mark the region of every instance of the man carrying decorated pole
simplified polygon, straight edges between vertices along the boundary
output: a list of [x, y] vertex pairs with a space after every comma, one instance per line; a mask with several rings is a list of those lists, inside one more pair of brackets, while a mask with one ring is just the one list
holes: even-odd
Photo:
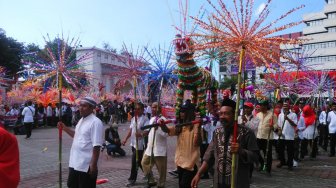
[[[285, 55], [279, 51], [281, 50], [272, 50], [272, 47], [277, 48], [282, 44], [298, 44], [303, 41], [299, 39], [292, 39], [270, 36], [278, 32], [300, 24], [301, 22], [293, 22], [285, 24], [281, 26], [274, 26], [281, 20], [282, 20], [292, 13], [304, 7], [303, 5], [299, 7], [290, 10], [271, 23], [265, 23], [270, 14], [271, 0], [267, 2], [256, 20], [252, 19], [254, 1], [243, 0], [238, 3], [238, 1], [233, 1], [236, 10], [230, 10], [227, 5], [227, 2], [222, 0], [217, 0], [220, 5], [219, 9], [211, 0], [208, 0], [210, 6], [214, 9], [214, 13], [211, 13], [208, 23], [198, 18], [192, 17], [199, 26], [208, 32], [194, 34], [194, 36], [206, 38], [209, 42], [194, 47], [199, 50], [216, 47], [230, 51], [240, 55], [239, 61], [238, 86], [241, 86], [241, 77], [242, 61], [248, 58], [258, 66], [263, 66], [270, 67], [272, 63], [278, 62], [278, 58]], [[231, 187], [235, 188], [236, 177], [235, 174], [236, 170], [237, 154], [233, 154], [232, 161], [232, 182]], [[237, 123], [235, 123], [234, 127], [234, 143], [236, 140]], [[238, 116], [238, 108], [236, 108], [235, 121], [237, 122]], [[239, 103], [240, 91], [240, 87], [238, 87], [238, 95], [237, 102]], [[209, 40], [215, 38], [218, 40]], [[215, 22], [219, 24], [211, 24]]]
[[278, 125], [280, 126], [277, 131], [278, 135], [278, 144], [279, 158], [280, 162], [277, 166], [277, 168], [281, 168], [282, 166], [286, 164], [285, 155], [284, 157], [285, 148], [286, 146], [287, 156], [287, 160], [288, 170], [293, 170], [294, 147], [295, 128], [297, 125], [297, 118], [296, 114], [290, 111], [288, 102], [283, 103], [283, 110], [279, 116], [278, 119]]
[[[180, 107], [180, 111], [177, 117], [177, 121], [181, 126], [169, 126], [169, 136], [177, 136], [177, 143], [175, 155], [175, 163], [177, 167], [178, 175], [178, 182], [179, 188], [191, 188], [191, 182], [195, 175], [197, 171], [197, 163], [200, 157], [201, 129], [201, 123], [197, 120], [200, 120], [200, 116], [199, 113], [196, 113], [196, 108], [194, 104], [192, 104], [190, 99], [187, 99], [184, 104]], [[194, 124], [193, 125], [193, 121], [199, 122]]]
[[138, 104], [136, 97], [136, 78], [134, 78], [134, 99], [135, 111], [134, 116], [131, 120], [131, 124], [129, 128], [130, 128], [123, 142], [122, 141], [122, 145], [125, 145], [128, 139], [131, 138], [131, 140], [130, 144], [132, 148], [132, 164], [130, 177], [128, 178], [128, 182], [125, 186], [132, 186], [135, 184], [137, 177], [138, 168], [139, 166], [142, 170], [141, 161], [143, 156], [144, 144], [144, 138], [148, 133], [140, 130], [141, 127], [148, 124], [148, 120], [147, 116], [144, 115], [144, 106], [140, 101]]
[[[167, 168], [167, 144], [168, 130], [166, 126], [158, 126], [150, 129], [148, 136], [148, 144], [141, 162], [144, 173], [148, 180], [146, 187], [151, 187], [156, 185], [156, 183], [152, 173], [152, 168], [155, 163], [159, 173], [159, 178], [158, 187], [161, 188], [165, 187], [166, 176]], [[157, 123], [167, 120], [162, 116], [160, 116], [161, 107], [158, 102], [154, 102], [151, 107], [152, 111], [152, 117], [149, 122], [149, 124]]]
[[100, 148], [104, 142], [103, 135], [103, 124], [100, 119], [95, 116], [93, 112], [97, 104], [92, 97], [85, 97], [80, 100], [79, 110], [82, 117], [77, 124], [75, 131], [61, 122], [58, 122], [57, 127], [61, 130], [65, 131], [69, 136], [73, 138], [73, 141], [70, 153], [69, 166], [69, 174], [67, 183], [68, 187], [73, 188], [82, 187], [95, 188], [98, 172], [98, 161], [100, 152]]
[[[87, 52], [79, 57], [75, 58], [74, 59], [77, 46], [79, 46], [79, 39], [71, 38], [73, 39], [67, 38], [66, 40], [62, 37], [57, 37], [52, 43], [48, 34], [47, 39], [44, 37], [46, 44], [45, 48], [46, 58], [39, 57], [38, 53], [27, 53], [25, 56], [24, 64], [28, 66], [22, 72], [29, 72], [33, 71], [35, 75], [33, 79], [39, 82], [46, 82], [50, 79], [54, 81], [58, 87], [59, 93], [59, 97], [58, 116], [60, 121], [61, 119], [62, 90], [63, 80], [70, 86], [75, 89], [82, 85], [81, 82], [82, 78], [88, 79], [93, 78], [87, 73], [91, 71], [83, 69], [83, 64], [86, 63], [92, 54]], [[62, 187], [62, 171], [61, 173], [62, 165], [62, 127], [59, 127], [59, 187]], [[56, 41], [57, 49], [55, 49], [53, 45]]]
[[327, 150], [329, 139], [328, 122], [329, 121], [327, 121], [330, 110], [330, 108], [328, 104], [322, 108], [322, 111], [319, 116], [319, 128], [320, 132], [319, 141], [319, 146], [321, 146], [326, 152]]
[[205, 154], [204, 160], [201, 167], [193, 179], [191, 185], [191, 187], [195, 188], [199, 182], [202, 175], [208, 167], [213, 159], [215, 162], [215, 173], [213, 181], [214, 181], [213, 188], [228, 188], [232, 186], [231, 177], [231, 164], [233, 153], [238, 154], [237, 169], [236, 174], [239, 179], [236, 183], [236, 188], [248, 188], [250, 185], [250, 167], [258, 158], [258, 148], [256, 138], [252, 130], [244, 126], [238, 125], [237, 142], [233, 142], [234, 110], [236, 107], [236, 103], [229, 99], [224, 101], [220, 109], [219, 116], [221, 126], [214, 131], [214, 136]]
[[[274, 114], [274, 104], [272, 110], [269, 109], [269, 102], [266, 100], [264, 100], [259, 103], [261, 112], [257, 113], [257, 117], [260, 121], [258, 128], [257, 139], [259, 150], [262, 150], [264, 154], [264, 158], [263, 159], [260, 155], [259, 157], [259, 161], [262, 166], [261, 165], [261, 170], [265, 170], [269, 176], [270, 174], [271, 176], [272, 158], [272, 148], [273, 136], [272, 132], [278, 128], [277, 122], [277, 118]], [[278, 94], [278, 90], [276, 90], [274, 99], [276, 99]]]
[[[148, 135], [148, 145], [141, 163], [146, 177], [147, 177], [147, 187], [155, 186], [156, 183], [153, 177], [152, 170], [153, 163], [154, 161], [160, 174], [159, 183], [159, 187], [164, 187], [165, 183], [167, 167], [167, 144], [168, 130], [166, 126], [165, 126], [158, 130], [157, 131], [158, 127], [151, 128]], [[151, 111], [152, 117], [149, 122], [151, 124], [166, 120], [161, 114], [161, 106], [160, 102], [163, 83], [163, 78], [162, 76], [160, 83], [158, 98], [158, 102], [153, 103], [151, 107]]]

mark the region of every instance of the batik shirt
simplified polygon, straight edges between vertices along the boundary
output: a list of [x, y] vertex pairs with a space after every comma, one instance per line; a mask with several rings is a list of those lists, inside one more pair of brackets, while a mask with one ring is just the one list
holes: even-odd
[[[233, 140], [232, 129], [227, 130], [221, 127], [214, 131], [213, 139], [208, 148], [203, 159], [209, 164], [214, 160], [215, 163], [214, 188], [221, 187], [228, 187], [231, 183], [231, 167], [232, 161], [231, 148], [231, 144]], [[258, 148], [255, 135], [254, 135], [253, 131], [246, 127], [238, 126], [238, 135], [237, 139], [239, 144], [240, 150], [238, 154], [237, 177], [237, 188], [249, 187], [250, 170], [250, 166], [253, 162], [257, 161], [257, 156]]]

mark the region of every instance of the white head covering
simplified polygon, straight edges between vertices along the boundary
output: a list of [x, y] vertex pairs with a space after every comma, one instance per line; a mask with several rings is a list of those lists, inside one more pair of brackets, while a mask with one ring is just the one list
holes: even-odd
[[93, 106], [96, 106], [97, 104], [92, 97], [85, 97], [81, 99], [80, 102], [82, 103], [86, 103]]

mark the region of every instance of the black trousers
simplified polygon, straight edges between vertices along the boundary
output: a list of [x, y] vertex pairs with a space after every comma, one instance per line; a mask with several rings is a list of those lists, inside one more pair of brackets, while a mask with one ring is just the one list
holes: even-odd
[[336, 139], [336, 133], [332, 133], [334, 134], [330, 134], [330, 154], [334, 156], [335, 155], [335, 151]]
[[68, 178], [67, 185], [69, 188], [96, 188], [96, 186], [97, 174], [92, 176], [89, 173], [85, 172], [77, 171], [72, 168], [69, 168], [69, 174]]
[[303, 139], [301, 143], [301, 150], [300, 157], [303, 158], [304, 158], [304, 156], [308, 154], [308, 145], [309, 145], [311, 149], [312, 147], [310, 157], [315, 158], [316, 158], [317, 152], [317, 146], [318, 138], [316, 138], [313, 140]]
[[328, 125], [320, 125], [319, 128], [320, 131], [319, 142], [318, 142], [320, 146], [322, 146], [325, 150], [328, 146], [329, 138], [329, 134]]
[[196, 175], [197, 171], [197, 167], [195, 164], [194, 169], [195, 170], [191, 171], [187, 170], [182, 168], [178, 166], [177, 168], [178, 174], [179, 184], [179, 188], [191, 188], [191, 182], [195, 175]]
[[137, 164], [136, 155], [136, 150], [133, 146], [132, 148], [132, 161], [131, 172], [130, 176], [128, 180], [135, 180], [136, 182], [138, 171], [138, 167], [140, 167], [142, 171], [141, 161], [142, 161], [143, 154], [143, 150], [138, 150], [138, 162]]
[[[288, 164], [288, 167], [293, 167], [294, 149], [294, 140], [285, 140], [282, 139], [278, 140], [278, 147], [279, 155], [279, 159], [282, 165]], [[286, 164], [285, 153], [285, 149], [286, 147], [287, 155], [287, 162]]]
[[[263, 151], [264, 157], [265, 155], [267, 159], [266, 164], [266, 171], [270, 173], [271, 172], [272, 164], [272, 150], [273, 140], [269, 140], [268, 150], [267, 147], [267, 139], [257, 139], [257, 143], [260, 150]], [[259, 161], [260, 165], [264, 165], [265, 163], [264, 159], [260, 154], [259, 157]], [[267, 153], [266, 155], [266, 151], [267, 149]]]
[[46, 122], [47, 120], [46, 124], [47, 122], [47, 126], [53, 126], [52, 121], [53, 117], [51, 115], [50, 117], [46, 117]]
[[30, 138], [32, 133], [33, 123], [33, 122], [29, 123], [24, 123], [24, 125], [26, 129], [26, 138]]

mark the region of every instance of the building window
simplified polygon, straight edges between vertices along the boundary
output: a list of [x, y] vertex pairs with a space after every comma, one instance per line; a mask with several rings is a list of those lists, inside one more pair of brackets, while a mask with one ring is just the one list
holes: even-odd
[[97, 55], [97, 57], [101, 57], [101, 52], [98, 52]]
[[321, 62], [336, 61], [336, 56], [321, 56], [317, 57], [313, 57], [308, 59], [308, 62], [319, 63]]
[[105, 54], [104, 58], [107, 59], [108, 59], [108, 54]]
[[313, 20], [315, 21], [311, 21], [307, 22], [307, 26], [311, 27], [314, 26], [318, 26], [323, 25], [323, 20]]
[[335, 4], [336, 2], [336, 0], [328, 0], [328, 4]]
[[336, 27], [330, 27], [329, 29], [328, 27], [328, 32], [331, 33], [336, 32]]
[[335, 48], [336, 44], [336, 41], [330, 41], [328, 42], [319, 43], [309, 44], [303, 45], [303, 48], [308, 50], [313, 49], [328, 48]]
[[336, 18], [336, 13], [329, 13], [328, 15], [328, 19]]

